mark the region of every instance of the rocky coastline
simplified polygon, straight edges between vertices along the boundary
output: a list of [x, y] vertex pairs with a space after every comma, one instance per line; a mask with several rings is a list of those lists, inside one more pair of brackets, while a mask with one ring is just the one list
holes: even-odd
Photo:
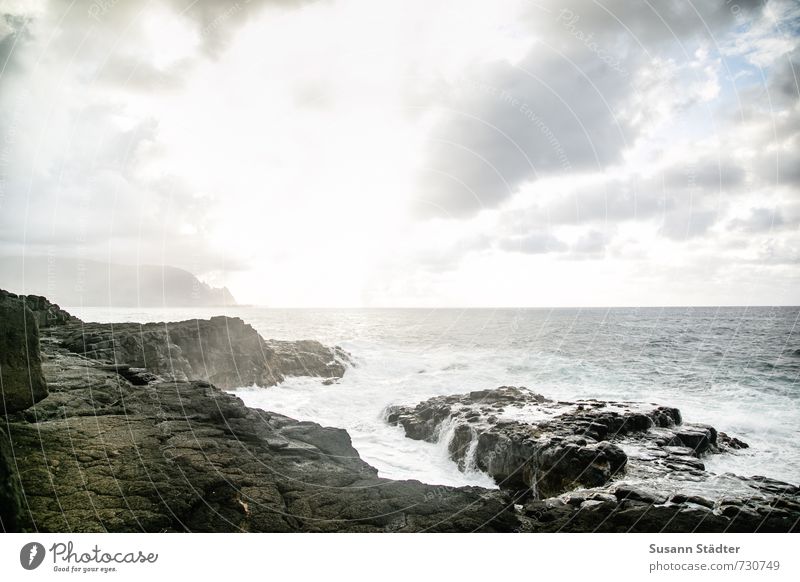
[[501, 490], [508, 491], [518, 501], [524, 531], [692, 531], [713, 532], [796, 531], [800, 517], [800, 487], [761, 476], [715, 475], [706, 471], [704, 459], [712, 455], [725, 455], [749, 446], [744, 442], [709, 425], [684, 423], [679, 409], [655, 404], [591, 400], [554, 401], [524, 388], [504, 386], [496, 389], [433, 398], [413, 406], [391, 406], [385, 412], [388, 423], [401, 426], [408, 438], [434, 442], [445, 439], [450, 456], [462, 470], [480, 470], [493, 477]]
[[180, 381], [206, 380], [222, 390], [253, 385], [261, 387], [275, 386], [289, 376], [304, 376], [319, 377], [331, 383], [342, 377], [348, 365], [353, 365], [349, 355], [337, 346], [329, 348], [314, 340], [287, 341], [266, 340], [251, 326], [238, 317], [219, 316], [204, 320], [144, 324], [132, 323], [105, 324], [91, 323], [70, 323], [49, 327], [47, 335], [72, 352], [109, 365], [147, 370], [159, 379]]
[[[264, 352], [266, 361], [257, 368], [266, 387], [285, 376], [303, 373], [329, 381], [344, 374], [344, 364], [330, 365], [334, 358], [345, 358], [344, 352], [313, 342], [269, 342], [235, 319], [167, 324], [168, 343], [154, 326], [145, 326], [144, 344], [135, 342], [137, 327], [82, 324], [71, 319], [39, 330], [28, 299], [5, 293], [0, 299], [4, 315], [0, 322], [0, 336], [15, 344], [0, 363], [6, 400], [21, 394], [17, 407], [7, 409], [0, 430], [0, 524], [4, 531], [75, 532], [96, 531], [296, 532], [515, 531], [520, 525], [504, 492], [465, 487], [445, 490], [415, 481], [395, 481], [379, 478], [375, 469], [360, 459], [346, 431], [246, 407], [240, 399], [201, 379], [186, 379], [184, 375], [206, 372], [203, 367], [185, 367], [180, 357], [174, 374], [158, 359], [136, 360], [140, 347], [165, 357], [177, 347], [190, 366], [195, 363], [186, 336], [201, 339], [204, 353], [220, 376], [234, 379], [243, 360], [252, 365]], [[20, 369], [40, 370], [47, 387], [26, 401], [32, 387]], [[232, 346], [226, 356], [218, 335], [221, 329], [232, 329]], [[125, 351], [96, 346], [112, 334]], [[87, 351], [76, 338], [80, 325], [87, 327]], [[55, 313], [58, 306], [38, 305]]]
[[267, 388], [292, 375], [319, 377], [321, 390], [344, 375], [353, 362], [345, 351], [313, 341], [281, 342], [265, 339], [241, 319], [228, 317], [144, 325], [83, 323], [44, 298], [0, 293], [0, 370], [2, 374], [3, 421], [0, 425], [0, 529], [10, 531], [70, 532], [87, 531], [461, 532], [614, 531], [795, 531], [800, 517], [800, 489], [765, 477], [717, 476], [704, 470], [707, 455], [728, 454], [746, 444], [707, 425], [685, 425], [677, 408], [638, 403], [590, 401], [556, 402], [522, 388], [506, 387], [432, 399], [414, 406], [394, 406], [386, 410], [386, 421], [401, 427], [409, 438], [431, 441], [447, 439], [450, 455], [462, 470], [482, 470], [494, 478], [499, 488], [448, 487], [384, 479], [359, 456], [346, 431], [250, 407], [223, 389], [253, 384]]

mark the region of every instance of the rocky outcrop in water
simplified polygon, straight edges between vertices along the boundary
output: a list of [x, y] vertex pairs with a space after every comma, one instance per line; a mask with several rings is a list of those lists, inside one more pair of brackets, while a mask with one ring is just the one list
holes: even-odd
[[17, 487], [25, 501], [17, 523], [24, 530], [69, 532], [86, 531], [511, 531], [520, 525], [504, 493], [473, 488], [439, 488], [414, 481], [394, 481], [378, 478], [376, 470], [361, 460], [345, 431], [246, 407], [239, 399], [203, 381], [162, 381], [141, 370], [119, 370], [65, 349], [56, 338], [43, 339], [44, 371], [51, 388], [49, 396], [34, 406], [9, 418], [9, 427], [17, 464]]
[[350, 360], [348, 354], [339, 347], [329, 348], [314, 340], [293, 341], [264, 340], [252, 326], [237, 317], [218, 316], [207, 320], [192, 320], [177, 322], [138, 324], [134, 323], [108, 324], [87, 323], [62, 325], [51, 329], [50, 334], [71, 351], [110, 365], [143, 368], [165, 380], [205, 380], [223, 389], [255, 385], [265, 387], [281, 383], [287, 376], [314, 376], [332, 381], [342, 377]]
[[0, 413], [13, 412], [27, 408], [47, 395], [47, 386], [41, 371], [39, 334], [36, 316], [26, 305], [24, 298], [3, 291], [0, 298]]
[[522, 388], [505, 387], [431, 399], [414, 406], [394, 406], [386, 410], [387, 422], [402, 426], [409, 438], [432, 441], [445, 440], [451, 457], [462, 470], [480, 470], [492, 476], [500, 487], [513, 492], [523, 504], [524, 530], [542, 531], [793, 531], [800, 516], [800, 490], [795, 486], [762, 477], [711, 474], [705, 471], [704, 456], [744, 448], [748, 445], [707, 425], [683, 424], [678, 409], [642, 403], [587, 400], [568, 402], [551, 400]]
[[528, 500], [521, 511], [522, 531], [550, 532], [569, 531], [592, 532], [670, 532], [677, 533], [700, 532], [737, 532], [741, 533], [764, 532], [797, 532], [800, 515], [800, 490], [796, 486], [759, 476], [747, 478], [726, 474], [714, 477], [696, 492], [672, 493], [660, 490], [657, 482], [643, 487], [621, 483], [611, 487], [574, 491], [555, 498], [540, 500]]
[[[392, 424], [401, 424], [409, 438], [432, 441], [447, 437], [450, 456], [463, 469], [472, 466], [492, 476], [500, 487], [510, 489], [531, 489], [544, 498], [581, 486], [592, 487], [603, 485], [626, 467], [629, 458], [617, 443], [623, 439], [642, 438], [652, 427], [671, 428], [682, 423], [678, 409], [658, 406], [643, 407], [628, 403], [590, 401], [574, 402], [555, 402], [526, 390], [513, 387], [502, 387], [495, 390], [474, 391], [468, 394], [432, 398], [414, 407], [394, 407], [388, 411], [387, 420]], [[694, 456], [716, 444], [716, 432], [709, 428], [685, 427], [677, 431], [663, 432], [652, 443], [661, 450], [665, 464], [679, 464], [690, 470], [703, 466]]]

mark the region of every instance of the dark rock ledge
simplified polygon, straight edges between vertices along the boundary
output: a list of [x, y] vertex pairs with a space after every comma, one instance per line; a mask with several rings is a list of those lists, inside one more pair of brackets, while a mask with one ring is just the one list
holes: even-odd
[[706, 455], [725, 454], [748, 445], [707, 425], [682, 423], [679, 409], [652, 404], [583, 400], [573, 402], [553, 401], [522, 388], [502, 387], [465, 394], [432, 398], [415, 406], [394, 406], [385, 411], [388, 423], [402, 426], [408, 438], [435, 442], [446, 438], [450, 455], [462, 470], [477, 469], [493, 477], [501, 489], [515, 495], [527, 531], [795, 531], [800, 517], [800, 488], [760, 476], [713, 475], [706, 471], [703, 459]]
[[[27, 327], [14, 325], [13, 329], [26, 330], [37, 325], [44, 337], [56, 339], [66, 349], [122, 371], [126, 369], [145, 369], [161, 380], [207, 380], [223, 390], [254, 385], [265, 387], [276, 385], [291, 376], [309, 376], [323, 378], [326, 384], [341, 378], [352, 361], [348, 353], [338, 346], [328, 347], [315, 340], [285, 341], [264, 339], [253, 327], [237, 317], [218, 316], [206, 320], [198, 319], [175, 322], [146, 323], [113, 323], [107, 324], [83, 322], [43, 297], [30, 295], [19, 296], [0, 290], [0, 308], [7, 303], [24, 303], [29, 320]], [[18, 337], [9, 340], [18, 343]]]
[[[4, 376], [20, 381], [3, 384], [3, 395], [32, 392], [19, 366], [38, 370], [47, 387], [33, 402], [8, 411], [0, 426], [0, 530], [56, 532], [101, 531], [267, 531], [271, 532], [516, 531], [521, 524], [506, 493], [475, 488], [444, 488], [413, 481], [395, 481], [379, 478], [375, 469], [360, 459], [346, 431], [246, 407], [241, 400], [203, 380], [167, 380], [152, 371], [79, 354], [71, 342], [72, 324], [44, 329], [39, 341], [37, 325], [29, 325], [32, 312], [20, 297], [4, 295], [11, 317], [0, 318], [0, 337], [9, 337], [16, 356], [25, 352], [19, 341], [41, 348], [35, 359], [14, 360], [1, 368]], [[283, 374], [299, 373], [307, 368], [303, 358], [280, 360], [279, 344], [273, 344]]]
[[506, 531], [518, 528], [517, 516], [504, 511], [510, 502], [501, 492], [467, 488], [452, 489], [442, 494], [436, 487], [413, 481], [394, 481], [378, 478], [376, 470], [360, 459], [345, 431], [246, 407], [241, 400], [203, 381], [133, 382], [95, 361], [73, 354], [51, 340], [43, 340], [44, 368], [50, 396], [9, 419], [10, 439], [21, 505], [17, 521], [19, 529], [62, 532], [83, 531], [463, 531]]
[[78, 354], [112, 365], [145, 369], [165, 380], [206, 380], [223, 389], [254, 385], [265, 387], [276, 385], [289, 376], [313, 376], [333, 381], [342, 377], [348, 364], [352, 363], [348, 354], [338, 346], [330, 348], [314, 340], [288, 341], [266, 340], [251, 326], [238, 317], [219, 316], [204, 320], [144, 324], [128, 323], [116, 324], [72, 323], [49, 328], [47, 335], [59, 340], [64, 347]]

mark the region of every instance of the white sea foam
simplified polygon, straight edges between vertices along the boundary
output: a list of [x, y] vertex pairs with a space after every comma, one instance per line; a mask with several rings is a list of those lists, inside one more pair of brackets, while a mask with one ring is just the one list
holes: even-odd
[[[446, 442], [430, 443], [406, 439], [401, 428], [388, 426], [382, 417], [386, 405], [415, 404], [430, 397], [508, 385], [522, 385], [554, 399], [596, 398], [652, 402], [680, 407], [685, 421], [706, 423], [750, 443], [751, 449], [704, 459], [709, 470], [719, 473], [758, 474], [800, 483], [800, 390], [797, 385], [800, 357], [794, 351], [800, 343], [795, 326], [800, 309], [718, 308], [627, 310], [273, 310], [254, 308], [229, 308], [227, 314], [242, 317], [266, 337], [281, 339], [311, 338], [341, 346], [354, 355], [357, 363], [338, 384], [323, 387], [317, 379], [290, 378], [280, 386], [267, 389], [245, 387], [235, 392], [249, 405], [348, 430], [360, 455], [385, 477], [417, 479], [434, 484], [492, 486], [491, 479], [475, 471], [461, 472], [448, 457]], [[88, 310], [75, 310], [77, 316], [94, 321], [148, 321], [217, 315], [221, 310]], [[518, 415], [510, 406], [505, 414]]]

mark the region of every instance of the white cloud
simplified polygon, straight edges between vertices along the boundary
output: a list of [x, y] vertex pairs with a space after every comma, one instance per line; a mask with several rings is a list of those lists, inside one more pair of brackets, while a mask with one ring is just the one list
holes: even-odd
[[277, 305], [462, 305], [745, 303], [796, 302], [789, 283], [796, 280], [800, 119], [797, 89], [797, 6], [780, 0], [734, 13], [723, 3], [703, 3], [691, 11], [684, 2], [496, 2], [409, 1], [251, 2], [231, 6], [203, 0], [190, 6], [165, 0], [151, 3], [117, 3], [93, 19], [84, 5], [0, 3], [0, 54], [9, 58], [0, 80], [0, 253], [59, 253], [125, 262], [163, 262], [189, 268], [230, 287], [239, 300]]

